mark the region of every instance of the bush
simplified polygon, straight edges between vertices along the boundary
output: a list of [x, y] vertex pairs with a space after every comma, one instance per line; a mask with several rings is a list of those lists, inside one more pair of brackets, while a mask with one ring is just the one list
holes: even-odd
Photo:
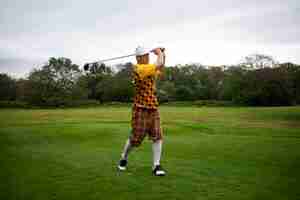
[[176, 101], [164, 103], [161, 103], [161, 105], [174, 106], [209, 106], [213, 107], [220, 106], [234, 106], [239, 104], [235, 104], [231, 101], [227, 101], [213, 100], [197, 100], [195, 101]]
[[60, 101], [60, 104], [56, 104], [57, 102], [56, 103], [52, 102], [54, 104], [49, 103], [47, 104], [36, 105], [32, 105], [26, 102], [22, 101], [0, 101], [0, 108], [62, 108], [81, 107], [93, 107], [103, 105], [99, 101], [95, 100], [76, 100], [72, 101], [64, 102], [62, 104]]
[[232, 106], [239, 105], [232, 102], [233, 101], [229, 101], [213, 100], [196, 100], [198, 101], [194, 101], [193, 104], [197, 106], [210, 106], [214, 107], [219, 106]]
[[28, 104], [28, 103], [21, 101], [0, 101], [0, 108], [31, 108], [33, 107]]

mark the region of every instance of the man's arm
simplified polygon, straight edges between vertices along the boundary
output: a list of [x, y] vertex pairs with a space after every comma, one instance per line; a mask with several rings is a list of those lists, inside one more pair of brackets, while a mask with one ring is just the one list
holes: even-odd
[[142, 78], [149, 76], [155, 76], [161, 74], [163, 68], [165, 64], [165, 55], [161, 48], [157, 48], [150, 51], [153, 52], [156, 56], [157, 54], [157, 60], [155, 64], [150, 64], [146, 67], [140, 66], [136, 65], [138, 66], [133, 70]]
[[165, 65], [165, 55], [164, 50], [163, 52], [161, 48], [157, 48], [153, 50], [153, 52], [156, 56], [157, 54], [156, 69], [156, 70], [161, 71]]

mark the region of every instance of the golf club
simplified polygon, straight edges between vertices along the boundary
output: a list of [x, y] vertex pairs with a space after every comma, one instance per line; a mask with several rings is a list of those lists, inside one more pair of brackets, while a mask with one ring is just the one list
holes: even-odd
[[[83, 67], [85, 71], [89, 70], [91, 67], [96, 65], [99, 64], [102, 66], [104, 65], [104, 62], [120, 59], [121, 59], [125, 58], [130, 57], [138, 55], [135, 53], [133, 54], [132, 54], [121, 56], [105, 59], [99, 60], [98, 61], [84, 64], [84, 67]], [[165, 48], [161, 47], [157, 47], [160, 48], [163, 53], [165, 50]], [[152, 50], [150, 51], [149, 52], [149, 53], [154, 51]]]

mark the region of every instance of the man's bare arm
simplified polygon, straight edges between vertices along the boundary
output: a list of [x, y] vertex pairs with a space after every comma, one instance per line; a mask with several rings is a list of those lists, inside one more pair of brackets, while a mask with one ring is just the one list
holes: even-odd
[[161, 71], [165, 65], [165, 54], [162, 50], [161, 48], [157, 48], [153, 50], [154, 54], [157, 55], [156, 68], [157, 70]]

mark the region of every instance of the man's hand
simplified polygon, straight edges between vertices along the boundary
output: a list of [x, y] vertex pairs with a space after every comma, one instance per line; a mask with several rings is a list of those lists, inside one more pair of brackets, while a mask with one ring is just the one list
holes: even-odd
[[162, 52], [161, 48], [156, 48], [151, 51], [151, 52], [155, 53], [154, 54], [158, 56], [158, 55], [162, 54]]
[[156, 70], [160, 71], [161, 72], [165, 64], [165, 57], [164, 48], [159, 47], [154, 49], [150, 52], [152, 52], [157, 56], [157, 60], [155, 64], [156, 64]]

